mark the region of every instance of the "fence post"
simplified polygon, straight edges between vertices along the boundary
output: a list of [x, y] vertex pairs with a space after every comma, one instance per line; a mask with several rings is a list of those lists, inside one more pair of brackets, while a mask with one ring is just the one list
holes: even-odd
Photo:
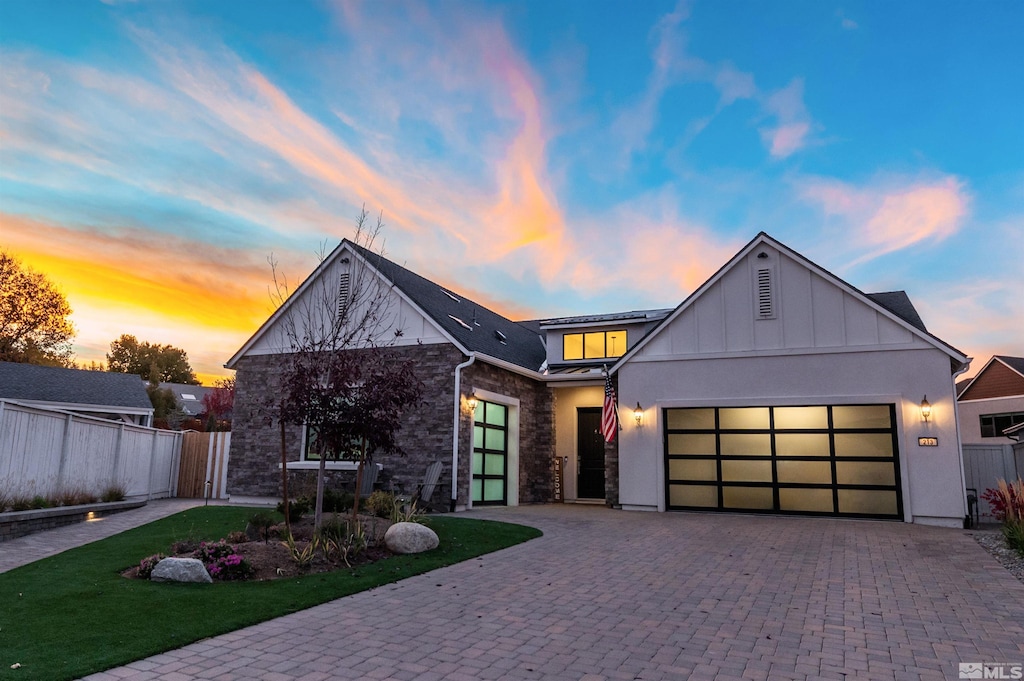
[[184, 433], [178, 430], [175, 434], [175, 444], [172, 453], [169, 473], [170, 489], [169, 493], [171, 497], [177, 498], [180, 471], [181, 455]]
[[154, 430], [152, 433], [152, 442], [150, 452], [150, 456], [149, 469], [147, 483], [147, 500], [152, 500], [153, 475], [155, 464], [155, 456], [157, 444], [158, 431]]
[[62, 446], [60, 459], [57, 478], [57, 488], [53, 491], [58, 491], [63, 487], [65, 474], [66, 463], [68, 452], [70, 445], [70, 439], [71, 427], [73, 419], [73, 414], [68, 413], [65, 420]]
[[125, 427], [124, 421], [119, 426], [112, 473], [111, 476], [111, 483], [116, 484], [120, 478], [119, 473], [121, 465], [123, 446], [123, 438]]

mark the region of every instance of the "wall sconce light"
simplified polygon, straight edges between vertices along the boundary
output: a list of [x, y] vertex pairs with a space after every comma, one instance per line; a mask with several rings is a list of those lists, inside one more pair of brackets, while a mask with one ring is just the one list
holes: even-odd
[[479, 400], [474, 391], [467, 398], [467, 404], [471, 412], [475, 412], [476, 408], [478, 404]]
[[920, 404], [921, 415], [924, 422], [928, 422], [930, 418], [932, 407], [925, 394]]
[[638, 401], [633, 413], [637, 426], [640, 426], [641, 424], [643, 413], [643, 409]]

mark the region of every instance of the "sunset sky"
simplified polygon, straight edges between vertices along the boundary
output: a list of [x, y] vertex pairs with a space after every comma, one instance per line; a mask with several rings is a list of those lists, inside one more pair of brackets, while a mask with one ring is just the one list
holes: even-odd
[[906, 289], [932, 332], [975, 358], [973, 373], [994, 353], [1024, 356], [1024, 68], [1024, 3], [1015, 0], [898, 2], [696, 0], [692, 3], [583, 1], [529, 2], [116, 2], [0, 2], [0, 245], [58, 284], [72, 303], [78, 361], [103, 360], [111, 341], [123, 333], [183, 348], [205, 382], [229, 374], [222, 366], [269, 315], [270, 254], [293, 281], [314, 269], [317, 249], [350, 235], [361, 206], [384, 215], [387, 257], [516, 319], [675, 306], [762, 229], [865, 292]]

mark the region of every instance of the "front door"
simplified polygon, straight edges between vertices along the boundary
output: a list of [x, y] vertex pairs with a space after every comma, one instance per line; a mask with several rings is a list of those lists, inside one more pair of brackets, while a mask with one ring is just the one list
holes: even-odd
[[602, 408], [578, 408], [578, 435], [577, 452], [578, 456], [577, 477], [577, 499], [605, 499], [605, 442], [600, 430], [602, 412]]
[[471, 499], [474, 506], [507, 504], [508, 452], [508, 407], [480, 400], [477, 405], [474, 417], [474, 432], [472, 462]]

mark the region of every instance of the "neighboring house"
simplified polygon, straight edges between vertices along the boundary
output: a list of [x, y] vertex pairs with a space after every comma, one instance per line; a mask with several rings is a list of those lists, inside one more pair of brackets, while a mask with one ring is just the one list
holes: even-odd
[[206, 412], [203, 402], [205, 395], [214, 392], [216, 388], [197, 385], [161, 382], [158, 388], [171, 390], [178, 406], [188, 417], [195, 418]]
[[[232, 498], [269, 497], [279, 494], [280, 433], [257, 404], [280, 388], [281, 354], [288, 351], [281, 328], [290, 315], [316, 308], [316, 295], [344, 295], [352, 267], [363, 266], [389, 286], [393, 303], [389, 325], [402, 331], [394, 350], [415, 360], [426, 387], [424, 404], [410, 412], [400, 436], [410, 456], [379, 461], [398, 480], [413, 481], [430, 461], [443, 460], [451, 508], [552, 501], [559, 472], [558, 492], [565, 501], [605, 503], [627, 509], [733, 511], [894, 519], [959, 527], [966, 514], [962, 461], [956, 430], [954, 376], [967, 367], [969, 358], [928, 332], [904, 292], [865, 294], [762, 232], [676, 309], [571, 317], [516, 323], [345, 240], [225, 366], [237, 370], [233, 451], [228, 485]], [[618, 390], [620, 428], [616, 441], [607, 446], [599, 433], [605, 389], [602, 367], [606, 365]], [[313, 470], [318, 462], [304, 459], [303, 428], [286, 429], [288, 469]], [[921, 411], [925, 395], [932, 408], [926, 420]]]
[[0, 362], [0, 399], [9, 399], [31, 405], [60, 409], [81, 414], [141, 425], [151, 425], [153, 409], [143, 384], [132, 374], [84, 370], [16, 363]]
[[1024, 358], [996, 355], [991, 358], [974, 378], [961, 384], [957, 400], [960, 424], [961, 440], [963, 444], [1012, 444], [1015, 440], [1005, 435], [1005, 430], [1024, 423]]

